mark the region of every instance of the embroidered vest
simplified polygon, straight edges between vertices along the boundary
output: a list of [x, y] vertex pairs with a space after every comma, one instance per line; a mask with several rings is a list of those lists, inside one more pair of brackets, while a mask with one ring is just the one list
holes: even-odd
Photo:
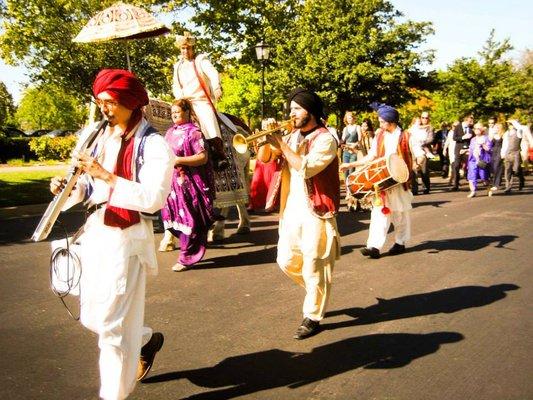
[[[338, 158], [335, 156], [328, 166], [318, 174], [310, 178], [305, 179], [306, 189], [309, 201], [309, 205], [316, 216], [320, 218], [331, 218], [338, 212], [340, 205], [340, 182], [338, 166]], [[281, 191], [281, 198], [280, 215], [282, 215], [284, 210], [287, 198], [289, 194], [290, 176], [289, 166], [284, 159], [283, 164]], [[319, 135], [326, 134], [331, 134], [326, 128], [322, 127], [310, 135], [314, 135], [307, 143], [307, 147], [304, 154], [308, 154], [312, 147], [315, 140]]]

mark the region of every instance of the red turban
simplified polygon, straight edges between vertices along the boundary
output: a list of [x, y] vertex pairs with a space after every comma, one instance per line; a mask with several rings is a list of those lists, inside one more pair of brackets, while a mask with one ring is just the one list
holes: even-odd
[[93, 93], [96, 98], [100, 93], [105, 92], [109, 93], [120, 104], [131, 110], [137, 109], [149, 103], [148, 95], [144, 87], [137, 77], [132, 72], [120, 69], [103, 69], [98, 74], [95, 79], [93, 86]]

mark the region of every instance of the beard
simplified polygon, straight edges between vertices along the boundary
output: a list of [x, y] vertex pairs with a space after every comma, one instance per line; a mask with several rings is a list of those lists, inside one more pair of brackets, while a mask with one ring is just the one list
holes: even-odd
[[111, 127], [114, 127], [117, 123], [115, 117], [112, 115], [104, 113], [103, 115], [106, 120], [108, 121], [108, 125]]
[[310, 122], [311, 118], [310, 114], [307, 114], [299, 119], [297, 118], [294, 123], [294, 127], [298, 129], [302, 128]]

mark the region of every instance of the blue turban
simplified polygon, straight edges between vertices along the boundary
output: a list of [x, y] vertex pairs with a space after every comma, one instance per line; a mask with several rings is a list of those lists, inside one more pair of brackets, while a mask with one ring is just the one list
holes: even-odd
[[399, 114], [397, 110], [393, 107], [382, 103], [374, 102], [370, 104], [371, 108], [377, 111], [379, 117], [385, 121], [391, 123], [399, 123]]

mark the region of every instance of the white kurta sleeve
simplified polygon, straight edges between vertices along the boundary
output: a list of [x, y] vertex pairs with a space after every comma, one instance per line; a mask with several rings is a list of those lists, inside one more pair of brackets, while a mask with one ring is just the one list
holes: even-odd
[[171, 182], [173, 171], [173, 165], [174, 155], [163, 137], [156, 134], [147, 137], [144, 152], [144, 163], [138, 172], [139, 176], [139, 182], [132, 181], [119, 177], [113, 190], [109, 202], [111, 205], [136, 211], [151, 213], [158, 211], [163, 207], [170, 192]]
[[367, 154], [367, 155], [362, 158], [357, 160], [358, 163], [365, 164], [373, 160], [377, 157], [377, 142], [376, 138], [373, 138], [371, 142], [370, 148]]
[[306, 179], [313, 177], [325, 169], [337, 155], [337, 143], [334, 137], [330, 134], [323, 133], [318, 135], [313, 141], [310, 147], [308, 154], [303, 156], [301, 168], [299, 172]]
[[213, 93], [221, 90], [219, 74], [215, 67], [212, 64], [208, 58], [204, 56], [200, 60], [200, 67], [202, 71], [207, 77]]
[[178, 68], [179, 62], [178, 62], [174, 64], [172, 90], [173, 95], [175, 99], [179, 99], [183, 97], [183, 92], [178, 82]]

